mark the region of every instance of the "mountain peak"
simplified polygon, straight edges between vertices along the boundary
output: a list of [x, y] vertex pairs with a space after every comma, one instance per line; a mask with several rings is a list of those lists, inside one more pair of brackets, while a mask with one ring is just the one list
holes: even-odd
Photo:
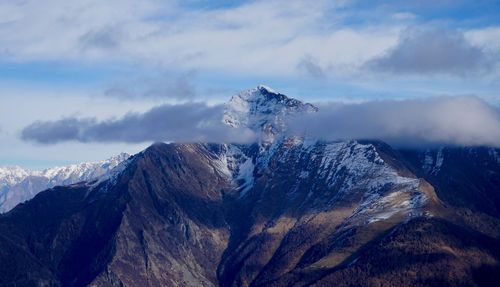
[[241, 99], [247, 102], [274, 102], [272, 101], [281, 102], [287, 102], [302, 103], [301, 101], [288, 97], [280, 93], [268, 86], [264, 85], [258, 85], [257, 87], [242, 92], [232, 97], [229, 102], [230, 103], [235, 100]]
[[280, 133], [285, 129], [285, 117], [304, 113], [315, 112], [318, 110], [315, 106], [287, 96], [276, 91], [269, 87], [260, 85], [255, 88], [245, 91], [234, 96], [225, 104], [223, 122], [232, 127], [245, 127], [257, 132], [262, 132], [264, 141], [267, 142], [272, 142], [275, 136]]
[[262, 85], [258, 85], [257, 88], [259, 90], [262, 92], [265, 92], [275, 94], [280, 94], [273, 89], [268, 86], [264, 85], [260, 84]]

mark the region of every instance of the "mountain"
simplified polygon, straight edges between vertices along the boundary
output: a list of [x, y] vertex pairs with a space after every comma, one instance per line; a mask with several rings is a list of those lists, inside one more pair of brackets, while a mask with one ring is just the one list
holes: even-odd
[[0, 167], [0, 213], [6, 212], [10, 210], [19, 203], [23, 202], [32, 198], [40, 191], [59, 185], [67, 185], [83, 181], [87, 181], [98, 178], [104, 175], [130, 156], [130, 154], [122, 153], [106, 160], [89, 163], [83, 163], [60, 167], [55, 167], [42, 170], [28, 170], [17, 166], [11, 167]]
[[223, 118], [223, 122], [229, 126], [234, 127], [239, 127], [243, 126], [258, 132], [262, 135], [261, 143], [265, 146], [270, 144], [284, 131], [286, 117], [308, 113], [316, 112], [318, 108], [308, 103], [304, 103], [281, 94], [268, 87], [260, 84], [257, 88], [249, 90], [234, 96], [226, 103]]
[[498, 192], [500, 185], [500, 149], [489, 147], [442, 147], [429, 150], [402, 150], [401, 152], [405, 157], [416, 168], [415, 171], [420, 177], [424, 177], [428, 180], [435, 186], [440, 197], [444, 200], [455, 206], [476, 211], [480, 211], [496, 217], [500, 217], [500, 193]]
[[[234, 97], [227, 105], [223, 120], [234, 126], [243, 125], [272, 135], [255, 144], [171, 144], [157, 143], [124, 161], [101, 179], [46, 190], [0, 217], [0, 285], [13, 286], [493, 286], [500, 278], [500, 217], [496, 211], [496, 196], [500, 194], [495, 149], [469, 148], [469, 152], [447, 148], [438, 156], [439, 150], [396, 150], [381, 141], [355, 141], [329, 142], [299, 137], [280, 136], [283, 117], [317, 110], [312, 105], [304, 104], [264, 87], [259, 87]], [[478, 201], [461, 203], [477, 190], [482, 192]]]

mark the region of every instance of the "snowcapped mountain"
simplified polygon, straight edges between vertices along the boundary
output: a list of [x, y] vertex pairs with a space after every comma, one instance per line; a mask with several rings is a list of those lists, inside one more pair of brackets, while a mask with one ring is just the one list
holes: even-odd
[[[494, 286], [500, 273], [500, 167], [498, 161], [498, 150], [445, 148], [431, 151], [409, 151], [395, 150], [385, 143], [373, 141], [349, 141], [329, 142], [283, 134], [285, 117], [317, 111], [316, 107], [287, 97], [263, 85], [235, 96], [226, 104], [223, 121], [233, 127], [244, 126], [263, 133], [262, 140], [253, 144], [157, 143], [129, 158], [99, 180], [49, 189], [0, 217], [0, 285], [91, 286], [437, 286]], [[4, 181], [13, 182], [24, 176], [23, 170], [12, 170]]]
[[[318, 111], [317, 107], [283, 95], [264, 85], [254, 88], [232, 97], [225, 107], [223, 122], [232, 127], [239, 127], [243, 126], [264, 134], [258, 154], [247, 146], [235, 145], [226, 145], [227, 153], [222, 155], [225, 162], [221, 163], [231, 175], [240, 197], [247, 195], [257, 182], [257, 177], [270, 172], [276, 172], [276, 166], [271, 166], [273, 161], [286, 162], [289, 169], [299, 168], [296, 172], [296, 183], [293, 188], [308, 182], [313, 185], [322, 185], [339, 190], [338, 198], [342, 199], [346, 196], [353, 196], [352, 190], [363, 191], [359, 196], [360, 203], [350, 218], [350, 222], [366, 223], [388, 218], [398, 214], [403, 217], [425, 214], [422, 208], [430, 197], [435, 201], [435, 196], [421, 189], [423, 182], [414, 176], [407, 177], [401, 174], [382, 159], [379, 152], [372, 143], [363, 144], [356, 141], [338, 142], [323, 142], [313, 139], [294, 136], [288, 137], [282, 136], [285, 128], [285, 116], [297, 116]], [[334, 204], [335, 199], [327, 196], [323, 199], [316, 193], [313, 200], [322, 203]], [[299, 196], [303, 204], [313, 196], [310, 192], [305, 198]], [[281, 183], [286, 186], [291, 183]]]
[[17, 166], [11, 167], [0, 167], [0, 213], [8, 211], [21, 202], [31, 199], [40, 191], [59, 185], [67, 185], [83, 181], [87, 181], [98, 178], [106, 174], [120, 163], [130, 157], [130, 154], [122, 153], [105, 160], [97, 162], [76, 164], [60, 167], [49, 168], [42, 170], [28, 170]]
[[232, 127], [239, 127], [243, 126], [262, 134], [262, 142], [265, 144], [271, 144], [277, 136], [285, 130], [285, 120], [287, 116], [299, 115], [305, 113], [316, 112], [317, 108], [313, 105], [296, 100], [279, 93], [268, 87], [260, 84], [257, 88], [251, 89], [234, 96], [226, 103], [223, 118], [223, 122]]
[[18, 166], [14, 166], [10, 167], [0, 167], [0, 189], [6, 186], [10, 186], [14, 185], [18, 183], [28, 176], [30, 175], [30, 171], [24, 169]]

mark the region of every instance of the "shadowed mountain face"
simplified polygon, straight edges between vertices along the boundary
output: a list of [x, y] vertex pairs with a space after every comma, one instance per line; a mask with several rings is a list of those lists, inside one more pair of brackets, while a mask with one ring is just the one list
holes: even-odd
[[[15, 286], [417, 286], [490, 286], [500, 279], [500, 222], [496, 200], [500, 193], [497, 155], [490, 149], [470, 149], [471, 153], [445, 150], [443, 160], [438, 160], [437, 151], [396, 151], [382, 142], [324, 142], [294, 137], [284, 138], [274, 134], [260, 143], [245, 145], [221, 144], [155, 144], [124, 162], [108, 175], [96, 181], [55, 188], [40, 193], [32, 200], [0, 216], [0, 285]], [[280, 123], [280, 117], [259, 116], [258, 128], [267, 129], [269, 123]], [[265, 89], [265, 97], [272, 97], [273, 91]], [[284, 95], [280, 95], [279, 103], [288, 103]], [[483, 155], [475, 159], [468, 155], [475, 153]], [[471, 200], [478, 191], [482, 196]], [[258, 97], [258, 87], [251, 99]]]
[[46, 191], [38, 195], [30, 202], [20, 205], [0, 219], [3, 238], [6, 245], [1, 250], [22, 250], [33, 266], [20, 259], [19, 264], [14, 266], [9, 260], [2, 260], [2, 283], [16, 283], [23, 284], [41, 282], [37, 275], [31, 276], [34, 271], [44, 276], [45, 281], [64, 286], [84, 286], [88, 284], [123, 284], [130, 286], [144, 284], [152, 286], [171, 285], [184, 281], [193, 286], [205, 282], [210, 285], [215, 284], [217, 262], [224, 249], [228, 234], [228, 229], [223, 217], [222, 195], [228, 184], [218, 169], [211, 161], [215, 154], [199, 146], [155, 145], [129, 160], [126, 169], [118, 175], [92, 185], [78, 185]]
[[415, 168], [415, 170], [418, 175], [427, 179], [435, 186], [440, 197], [441, 198], [452, 205], [483, 212], [497, 217], [500, 216], [500, 192], [498, 192], [500, 187], [500, 149], [484, 147], [472, 148], [445, 147], [432, 150], [416, 151], [418, 150], [406, 150], [402, 151], [406, 158]]

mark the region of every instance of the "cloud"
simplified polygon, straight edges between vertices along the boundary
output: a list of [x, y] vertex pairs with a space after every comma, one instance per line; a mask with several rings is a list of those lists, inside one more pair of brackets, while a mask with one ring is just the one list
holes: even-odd
[[175, 105], [162, 105], [154, 108], [144, 113], [129, 113], [121, 118], [102, 121], [92, 118], [66, 118], [55, 121], [37, 121], [26, 127], [21, 132], [22, 140], [45, 144], [53, 144], [70, 141], [87, 142], [117, 142], [136, 143], [158, 141], [193, 142], [246, 142], [255, 140], [255, 134], [246, 129], [233, 129], [223, 124], [221, 120], [223, 106], [209, 106], [199, 103], [191, 103]]
[[104, 93], [107, 96], [128, 100], [141, 99], [162, 99], [191, 100], [195, 98], [197, 94], [194, 79], [196, 74], [193, 70], [179, 75], [174, 76], [170, 73], [162, 73], [151, 75], [143, 75], [136, 77], [132, 77], [128, 75], [127, 79], [116, 82], [106, 89]]
[[60, 142], [74, 140], [79, 138], [82, 130], [84, 130], [96, 122], [95, 120], [90, 118], [81, 120], [74, 118], [66, 118], [61, 120], [53, 122], [36, 122], [25, 128], [22, 132], [22, 139], [27, 140], [32, 140], [41, 143], [48, 144], [52, 144]]
[[[500, 116], [499, 111], [478, 98], [471, 96], [441, 97], [423, 99], [374, 101], [355, 104], [332, 103], [319, 105], [319, 112], [287, 119], [288, 131], [289, 135], [304, 134], [319, 139], [332, 140], [371, 139], [384, 141], [397, 146], [417, 147], [431, 145], [484, 145], [500, 147]], [[120, 118], [101, 121], [94, 118], [66, 118], [55, 121], [35, 122], [23, 129], [21, 134], [22, 140], [45, 144], [52, 144], [69, 141], [88, 142], [114, 142], [137, 143], [157, 141], [190, 142], [246, 142], [257, 141], [259, 136], [247, 129], [236, 129], [230, 128], [222, 123], [223, 105], [209, 106], [199, 103], [189, 103], [174, 105], [161, 105], [143, 113], [130, 113]]]
[[183, 1], [132, 0], [84, 1], [46, 0], [43, 4], [35, 0], [0, 2], [0, 10], [9, 11], [9, 25], [0, 25], [1, 51], [5, 51], [2, 56], [8, 60], [21, 61], [68, 61], [82, 63], [140, 64], [151, 67], [161, 66], [171, 69], [212, 71], [258, 75], [276, 75], [297, 74], [297, 61], [305, 54], [312, 55], [321, 66], [358, 63], [381, 52], [392, 44], [397, 35], [397, 29], [382, 24], [378, 27], [352, 27], [338, 25], [347, 12], [343, 11], [341, 16], [337, 15], [337, 10], [348, 1], [314, 1], [296, 0], [290, 1], [278, 0], [241, 2], [235, 5], [222, 5], [216, 9], [207, 9], [194, 5], [184, 5]]
[[475, 45], [485, 47], [485, 51], [486, 50], [492, 53], [500, 50], [500, 26], [494, 26], [492, 27], [483, 27], [467, 31], [464, 33], [467, 40]]
[[110, 27], [106, 27], [98, 30], [91, 30], [80, 36], [79, 40], [80, 44], [83, 49], [90, 49], [94, 48], [101, 49], [114, 49], [119, 47], [120, 43], [120, 38], [121, 34], [119, 30]]
[[477, 97], [469, 96], [460, 96], [458, 97], [440, 97], [424, 99], [415, 99], [398, 101], [394, 100], [375, 101], [356, 104], [328, 104], [319, 106], [319, 112], [291, 120], [289, 127], [292, 134], [306, 134], [313, 137], [329, 140], [364, 139], [382, 140], [397, 146], [417, 147], [421, 146], [442, 144], [457, 145], [483, 145], [500, 147], [500, 112]]
[[[28, 0], [24, 1], [3, 1], [0, 5], [0, 19], [6, 18], [5, 23], [0, 21], [1, 56], [5, 59], [19, 62], [42, 61], [68, 61], [80, 63], [97, 63], [118, 65], [143, 65], [149, 67], [161, 66], [166, 69], [185, 70], [195, 69], [203, 72], [209, 72], [265, 76], [290, 76], [302, 71], [314, 77], [326, 72], [351, 76], [365, 62], [376, 57], [397, 43], [398, 35], [416, 14], [426, 22], [425, 11], [431, 11], [439, 4], [409, 4], [397, 1], [367, 4], [363, 1], [317, 1], [293, 0], [245, 1], [229, 5], [218, 5], [214, 8], [207, 8], [201, 3], [186, 5], [185, 1], [130, 0], [86, 1], [49, 0], [45, 1]], [[480, 66], [484, 64], [482, 50], [470, 44], [457, 32], [452, 33], [441, 30], [435, 34], [411, 31], [404, 31], [399, 44], [386, 55], [373, 61], [372, 69], [397, 73], [461, 73], [465, 70], [481, 70]], [[444, 7], [452, 6], [454, 1], [448, 1]], [[430, 51], [430, 55], [438, 55], [431, 59], [425, 51]], [[473, 4], [466, 4], [468, 10]]]
[[309, 55], [305, 55], [299, 62], [297, 66], [298, 69], [304, 72], [308, 75], [314, 78], [321, 79], [326, 77], [325, 72], [316, 59]]
[[430, 28], [432, 29], [408, 29], [401, 34], [399, 42], [396, 46], [390, 49], [383, 55], [372, 60], [367, 63], [367, 67], [371, 68], [372, 70], [397, 74], [441, 74], [464, 75], [487, 71], [491, 68], [491, 60], [486, 52], [482, 48], [473, 45], [465, 38], [463, 33], [449, 30]]
[[397, 20], [415, 20], [418, 16], [415, 14], [407, 12], [399, 12], [392, 14], [391, 17]]

